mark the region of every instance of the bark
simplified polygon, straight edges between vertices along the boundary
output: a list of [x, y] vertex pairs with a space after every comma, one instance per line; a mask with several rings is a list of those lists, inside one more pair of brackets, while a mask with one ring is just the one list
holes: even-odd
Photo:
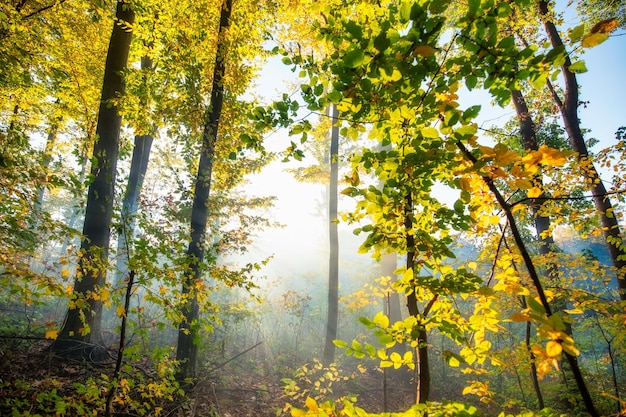
[[[416, 287], [407, 296], [407, 305], [408, 313], [418, 319], [418, 346], [416, 350], [416, 361], [417, 379], [415, 401], [417, 403], [424, 403], [429, 401], [430, 385], [431, 380], [428, 356], [428, 344], [427, 333], [420, 322], [420, 318], [427, 315], [429, 307], [425, 308], [423, 313], [420, 313], [416, 293]], [[405, 228], [407, 249], [406, 262], [406, 268], [413, 270], [413, 275], [414, 273], [416, 250], [414, 235], [408, 233], [413, 227], [413, 204], [412, 197], [409, 193], [406, 198], [406, 204], [404, 218], [404, 224]], [[428, 305], [431, 306], [437, 298], [435, 296]]]
[[229, 25], [233, 0], [225, 0], [221, 10], [218, 34], [218, 43], [214, 68], [210, 104], [205, 115], [205, 120], [202, 137], [202, 145], [194, 193], [191, 217], [191, 228], [190, 241], [187, 252], [188, 267], [183, 280], [182, 295], [186, 300], [186, 304], [183, 308], [184, 319], [179, 325], [176, 359], [181, 363], [177, 377], [180, 380], [195, 378], [198, 347], [194, 340], [198, 335], [199, 306], [195, 284], [202, 276], [202, 266], [205, 256], [206, 227], [208, 218], [208, 205], [216, 142], [223, 103], [226, 46], [224, 40], [225, 32]]
[[[136, 221], [135, 215], [138, 209], [138, 200], [140, 196], [143, 183], [148, 166], [153, 138], [152, 134], [134, 136], [134, 145], [129, 176], [122, 204], [121, 219], [121, 230], [119, 231], [117, 253], [117, 266], [116, 271], [115, 286], [118, 287], [128, 275], [129, 241], [132, 237], [134, 233]], [[152, 67], [152, 63], [149, 57], [141, 57], [141, 69], [148, 72]]]
[[[613, 206], [607, 195], [607, 191], [595, 167], [591, 161], [580, 126], [578, 115], [579, 95], [579, 87], [575, 73], [568, 71], [571, 64], [570, 56], [567, 56], [561, 68], [564, 80], [564, 87], [565, 91], [563, 100], [557, 95], [555, 90], [549, 85], [553, 99], [559, 108], [567, 135], [572, 148], [577, 153], [587, 187], [592, 194], [595, 207], [599, 215], [603, 233], [606, 241], [613, 264], [616, 269], [617, 286], [621, 300], [626, 300], [626, 247], [623, 243], [624, 238], [613, 210]], [[548, 1], [542, 0], [539, 3], [539, 12], [544, 21], [544, 27], [551, 43], [554, 48], [563, 47], [563, 43], [555, 24], [551, 20], [549, 14], [550, 10]]]
[[85, 343], [90, 347], [66, 353], [89, 357], [93, 346], [102, 344], [101, 331], [102, 303], [99, 298], [90, 296], [98, 293], [100, 287], [105, 286], [115, 181], [121, 123], [121, 117], [112, 101], [124, 94], [125, 87], [122, 73], [126, 67], [131, 43], [132, 33], [126, 23], [132, 25], [134, 21], [134, 13], [130, 6], [122, 1], [117, 1], [116, 20], [113, 28], [107, 55], [96, 132], [97, 138], [94, 146], [91, 173], [93, 181], [89, 187], [83, 229], [83, 237], [77, 275], [74, 288], [73, 299], [86, 301], [85, 309], [70, 308], [54, 348], [58, 351], [79, 347]]
[[338, 111], [336, 105], [332, 105], [332, 121], [330, 153], [330, 176], [328, 221], [329, 223], [329, 274], [328, 307], [327, 323], [325, 345], [323, 356], [323, 363], [328, 366], [334, 361], [335, 355], [335, 346], [333, 342], [337, 337], [338, 317], [338, 272], [339, 264], [338, 227], [337, 223], [338, 209], [338, 148], [339, 140]]

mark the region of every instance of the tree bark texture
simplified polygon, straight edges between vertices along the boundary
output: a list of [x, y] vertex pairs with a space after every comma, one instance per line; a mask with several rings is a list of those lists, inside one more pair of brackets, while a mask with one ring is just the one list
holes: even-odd
[[[572, 148], [578, 155], [587, 187], [592, 194], [595, 207], [600, 217], [602, 229], [617, 276], [617, 286], [621, 300], [626, 300], [626, 245], [624, 245], [624, 236], [621, 231], [611, 202], [607, 195], [607, 191], [595, 167], [589, 157], [589, 153], [581, 130], [578, 116], [579, 94], [579, 87], [575, 73], [568, 71], [572, 61], [567, 54], [565, 60], [561, 68], [564, 80], [565, 93], [562, 101], [553, 89], [550, 89], [554, 100], [560, 110], [565, 129]], [[543, 0], [539, 1], [539, 11], [544, 21], [544, 27], [553, 48], [564, 47], [563, 42], [555, 25], [551, 20], [549, 14], [550, 10], [548, 1]]]
[[335, 346], [333, 342], [337, 337], [338, 317], [338, 277], [339, 263], [338, 226], [337, 222], [338, 212], [338, 154], [339, 138], [338, 113], [336, 105], [332, 105], [332, 120], [330, 154], [330, 175], [328, 216], [329, 236], [329, 267], [328, 310], [326, 334], [323, 361], [325, 365], [329, 365], [334, 361], [335, 355]]
[[206, 228], [208, 217], [208, 208], [212, 171], [215, 154], [215, 147], [223, 104], [226, 45], [224, 41], [225, 32], [229, 25], [233, 0], [225, 0], [220, 13], [220, 19], [218, 33], [218, 43], [214, 68], [210, 104], [205, 116], [205, 120], [202, 137], [202, 144], [192, 206], [190, 243], [187, 250], [188, 266], [186, 274], [183, 278], [182, 295], [187, 298], [183, 310], [184, 319], [179, 326], [176, 358], [180, 363], [178, 376], [179, 380], [195, 378], [198, 347], [195, 341], [198, 335], [199, 309], [196, 286], [196, 281], [201, 280], [202, 270], [201, 266], [205, 257], [205, 250]]
[[106, 59], [104, 77], [96, 130], [97, 138], [94, 146], [91, 171], [93, 179], [88, 191], [79, 264], [74, 288], [73, 299], [78, 300], [85, 299], [86, 308], [70, 308], [60, 334], [57, 349], [72, 347], [62, 342], [68, 340], [73, 347], [82, 342], [92, 345], [102, 344], [101, 333], [102, 301], [98, 297], [94, 297], [105, 283], [109, 249], [110, 233], [121, 123], [121, 117], [112, 101], [123, 95], [125, 90], [122, 70], [126, 69], [132, 35], [131, 27], [134, 22], [134, 13], [129, 4], [118, 0], [114, 26], [112, 32]]

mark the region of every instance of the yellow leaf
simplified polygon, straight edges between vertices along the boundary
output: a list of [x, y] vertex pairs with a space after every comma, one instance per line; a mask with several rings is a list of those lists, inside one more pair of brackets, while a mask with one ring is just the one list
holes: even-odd
[[529, 189], [527, 193], [529, 199], [530, 198], [536, 198], [542, 195], [542, 191], [540, 188], [536, 187], [531, 187], [533, 188]]
[[309, 397], [307, 397], [305, 401], [305, 404], [306, 406], [309, 410], [317, 412], [318, 410], [318, 406], [316, 402], [313, 398]]
[[122, 306], [118, 306], [116, 309], [116, 313], [118, 317], [123, 317], [125, 314], [125, 308]]
[[555, 341], [549, 341], [546, 346], [546, 351], [547, 355], [551, 357], [555, 357], [560, 355], [562, 351], [562, 345], [559, 343]]
[[54, 340], [57, 339], [58, 335], [58, 330], [56, 329], [53, 329], [46, 331], [45, 336], [46, 339], [50, 339]]
[[70, 271], [66, 269], [62, 269], [61, 272], [61, 277], [64, 279], [69, 277], [70, 275]]
[[[514, 185], [519, 189], [528, 189], [532, 188], [532, 183], [530, 180], [526, 179], [518, 179], [514, 181]], [[512, 175], [515, 175], [513, 173], [512, 171]]]
[[510, 319], [515, 322], [526, 322], [530, 321], [530, 317], [528, 315], [521, 313], [515, 313], [510, 316]]

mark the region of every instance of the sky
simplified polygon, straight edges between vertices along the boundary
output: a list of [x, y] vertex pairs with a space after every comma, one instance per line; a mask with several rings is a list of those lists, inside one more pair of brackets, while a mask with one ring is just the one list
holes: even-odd
[[[285, 225], [282, 229], [264, 231], [259, 236], [253, 248], [267, 255], [275, 254], [266, 272], [270, 275], [293, 276], [311, 272], [324, 273], [327, 260], [327, 226], [320, 212], [320, 206], [325, 198], [325, 187], [321, 185], [297, 183], [285, 169], [301, 166], [311, 163], [305, 159], [302, 163], [295, 161], [287, 163], [275, 162], [250, 179], [249, 189], [256, 195], [277, 195], [276, 205], [272, 211], [274, 219]], [[626, 35], [612, 37], [602, 44], [586, 51], [584, 57], [589, 72], [578, 75], [582, 100], [589, 104], [580, 107], [579, 114], [583, 127], [591, 130], [591, 136], [601, 141], [595, 151], [615, 143], [615, 132], [621, 126], [626, 126]], [[285, 93], [291, 94], [297, 88], [297, 76], [277, 58], [271, 60], [263, 69], [257, 81], [259, 92], [267, 103]], [[516, 114], [511, 107], [503, 108], [491, 106], [488, 93], [471, 95], [473, 102], [465, 105], [482, 104], [482, 111], [477, 121], [480, 127], [487, 128], [504, 123]], [[268, 146], [276, 150], [286, 147], [290, 143], [286, 131], [278, 131], [269, 138]], [[360, 236], [345, 242], [346, 233], [340, 245], [342, 256], [349, 251], [356, 251]], [[340, 229], [347, 231], [352, 227], [341, 223]], [[570, 26], [576, 23], [571, 19], [567, 22]], [[344, 208], [349, 203], [345, 197]]]

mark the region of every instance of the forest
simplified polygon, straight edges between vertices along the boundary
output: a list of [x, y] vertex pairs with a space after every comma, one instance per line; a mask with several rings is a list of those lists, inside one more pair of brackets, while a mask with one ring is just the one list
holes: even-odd
[[[626, 3], [616, 0], [256, 0], [4, 0], [0, 8], [0, 416], [328, 416], [496, 416], [501, 417], [626, 416], [626, 120], [624, 114]], [[593, 71], [600, 66], [619, 76], [614, 83]], [[596, 51], [616, 59], [609, 65]]]

